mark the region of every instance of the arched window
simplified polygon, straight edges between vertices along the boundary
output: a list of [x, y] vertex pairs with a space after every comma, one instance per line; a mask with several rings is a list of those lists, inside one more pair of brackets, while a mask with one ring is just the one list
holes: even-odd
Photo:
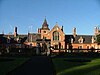
[[59, 39], [59, 32], [55, 31], [54, 33], [53, 31], [53, 39], [54, 41], [58, 41]]

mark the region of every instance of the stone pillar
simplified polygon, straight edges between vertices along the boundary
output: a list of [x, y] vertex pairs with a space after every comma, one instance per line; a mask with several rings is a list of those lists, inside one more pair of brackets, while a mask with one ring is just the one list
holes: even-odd
[[47, 46], [47, 56], [49, 56], [51, 51], [50, 50], [50, 41]]
[[37, 43], [36, 50], [36, 54], [39, 55], [40, 53], [40, 45], [41, 44]]

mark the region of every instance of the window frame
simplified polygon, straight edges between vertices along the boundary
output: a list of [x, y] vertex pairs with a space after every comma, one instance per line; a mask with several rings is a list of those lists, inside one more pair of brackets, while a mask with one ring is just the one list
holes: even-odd
[[59, 41], [59, 32], [58, 31], [54, 31], [53, 34], [53, 41]]

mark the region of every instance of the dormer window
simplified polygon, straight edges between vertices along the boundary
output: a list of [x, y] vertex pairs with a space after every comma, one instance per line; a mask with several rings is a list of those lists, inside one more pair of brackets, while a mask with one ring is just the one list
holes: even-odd
[[93, 36], [91, 40], [93, 44], [94, 42], [95, 44], [95, 38]]
[[7, 43], [10, 43], [10, 37], [8, 35], [7, 39]]
[[79, 40], [79, 43], [83, 43], [83, 40]]
[[19, 42], [20, 44], [20, 40], [21, 41], [19, 37], [17, 39], [18, 44]]
[[78, 39], [79, 43], [83, 43], [83, 38], [81, 36], [79, 40]]
[[71, 43], [73, 43], [73, 38], [71, 38]]
[[18, 40], [18, 43], [20, 43], [20, 40]]

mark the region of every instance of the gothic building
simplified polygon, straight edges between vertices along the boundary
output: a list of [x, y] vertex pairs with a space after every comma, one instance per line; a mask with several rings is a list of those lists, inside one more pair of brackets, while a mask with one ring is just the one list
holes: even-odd
[[[23, 35], [18, 34], [17, 31], [17, 27], [14, 28], [14, 33], [13, 35], [9, 34], [8, 35], [2, 34], [0, 36], [0, 48], [11, 48], [9, 47], [18, 48], [28, 48], [35, 47], [37, 44], [38, 42], [42, 48], [42, 46], [45, 42], [46, 45], [50, 44], [52, 49], [53, 49], [54, 52], [59, 52], [57, 51], [61, 50], [65, 52], [70, 52], [70, 49], [74, 49], [73, 52], [77, 52], [77, 49], [89, 49], [93, 48], [95, 49], [100, 49], [100, 46], [97, 44], [96, 39], [96, 35], [100, 34], [99, 33], [99, 28], [97, 27], [95, 27], [95, 30], [94, 35], [78, 35], [76, 31], [76, 30], [75, 26], [73, 29], [73, 33], [70, 35], [65, 34], [63, 30], [63, 26], [59, 27], [57, 23], [55, 25], [50, 31], [49, 26], [46, 20], [46, 18], [45, 18], [41, 28], [38, 28], [38, 32], [36, 33], [30, 33]], [[84, 52], [89, 52], [89, 50], [84, 50]], [[82, 50], [78, 51], [78, 52], [82, 52], [80, 51]], [[96, 52], [98, 50], [95, 50], [95, 51]]]

